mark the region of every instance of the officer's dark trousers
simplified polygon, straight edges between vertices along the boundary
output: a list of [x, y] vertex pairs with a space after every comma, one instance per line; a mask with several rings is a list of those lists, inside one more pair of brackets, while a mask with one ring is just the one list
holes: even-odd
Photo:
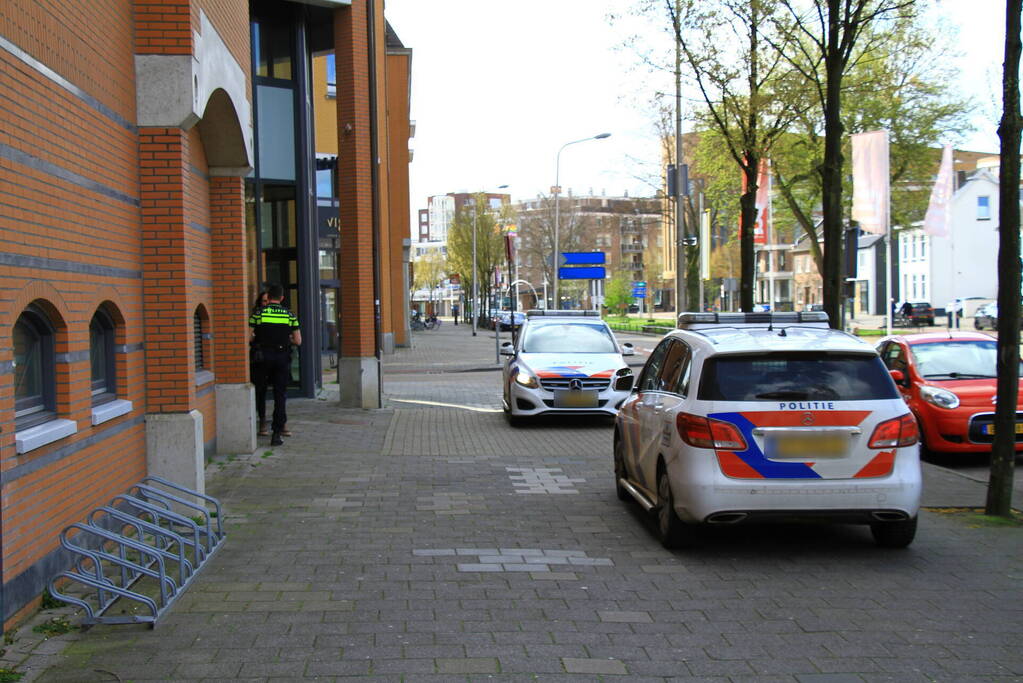
[[[274, 433], [282, 431], [287, 421], [286, 408], [286, 392], [290, 377], [290, 351], [263, 351], [264, 384], [262, 392], [264, 403], [268, 384], [273, 387], [274, 407], [271, 429]], [[259, 385], [257, 385], [257, 406], [260, 405], [260, 394]]]
[[260, 362], [250, 362], [250, 377], [255, 389], [256, 413], [261, 426], [266, 420], [266, 414], [265, 407], [268, 384], [268, 379], [264, 364], [261, 360]]

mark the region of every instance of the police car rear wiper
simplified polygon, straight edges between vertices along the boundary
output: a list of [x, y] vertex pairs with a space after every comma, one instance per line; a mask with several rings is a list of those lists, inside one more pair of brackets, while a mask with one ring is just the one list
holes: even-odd
[[755, 395], [755, 398], [764, 399], [770, 399], [774, 398], [779, 399], [807, 399], [809, 394], [805, 391], [789, 390], [778, 390], [780, 391], [766, 392]]

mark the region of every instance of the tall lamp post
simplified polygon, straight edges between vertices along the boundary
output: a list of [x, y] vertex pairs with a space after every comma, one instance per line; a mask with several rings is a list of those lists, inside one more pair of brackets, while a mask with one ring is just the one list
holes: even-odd
[[[478, 306], [479, 302], [478, 297], [477, 238], [477, 224], [478, 208], [477, 203], [478, 195], [484, 192], [480, 192], [472, 197], [473, 213], [472, 259], [472, 281], [473, 285], [472, 300], [472, 314], [473, 318], [472, 327], [472, 335], [477, 337], [478, 311]], [[497, 189], [503, 189], [509, 187], [506, 183], [505, 185], [499, 185]]]
[[[561, 146], [556, 157], [556, 176], [553, 191], [555, 203], [554, 238], [552, 262], [553, 280], [553, 297], [556, 309], [560, 308], [559, 289], [559, 279], [558, 274], [560, 249], [559, 240], [560, 216], [560, 157], [561, 153], [567, 146], [591, 140], [598, 140], [610, 137], [611, 133], [602, 133], [597, 135], [568, 142]], [[550, 308], [549, 301], [545, 301], [546, 309]]]

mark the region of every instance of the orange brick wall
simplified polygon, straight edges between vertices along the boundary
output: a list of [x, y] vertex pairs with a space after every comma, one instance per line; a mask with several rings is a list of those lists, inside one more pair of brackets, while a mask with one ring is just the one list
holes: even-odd
[[246, 257], [247, 244], [244, 222], [244, 180], [236, 177], [211, 177], [211, 222], [215, 288], [213, 294], [213, 325], [215, 364], [218, 382], [232, 384], [249, 382], [247, 313], [249, 305], [247, 284]]
[[335, 10], [335, 25], [339, 152], [338, 164], [341, 212], [340, 250], [344, 257], [344, 266], [340, 271], [341, 291], [340, 313], [341, 327], [341, 355], [345, 357], [369, 357], [375, 354], [376, 341], [372, 322], [375, 314], [373, 303], [374, 298], [373, 227], [370, 95], [368, 63], [367, 0], [352, 0], [352, 6]]
[[[146, 409], [142, 313], [142, 251], [138, 236], [141, 213], [137, 155], [131, 2], [111, 0], [79, 3], [39, 0], [7, 0], [0, 4], [0, 33], [15, 49], [0, 49], [0, 91], [5, 92], [0, 140], [0, 251], [0, 365], [12, 362], [12, 327], [25, 306], [37, 301], [48, 313], [55, 328], [56, 352], [68, 356], [56, 366], [58, 417], [75, 421], [78, 433], [21, 455], [15, 453], [13, 373], [0, 373], [0, 457], [2, 521], [3, 583], [12, 582], [58, 546], [58, 532], [145, 475], [144, 416]], [[119, 320], [116, 338], [117, 395], [134, 403], [129, 414], [92, 426], [88, 324], [101, 303]]]
[[386, 61], [386, 123], [388, 170], [388, 224], [385, 238], [390, 244], [389, 254], [390, 262], [382, 271], [390, 279], [390, 297], [385, 300], [387, 305], [385, 313], [398, 344], [409, 344], [407, 327], [403, 324], [407, 315], [404, 304], [405, 283], [403, 260], [403, 240], [410, 238], [409, 157], [410, 111], [409, 92], [409, 69], [410, 55], [406, 53], [387, 54]]
[[192, 32], [192, 17], [190, 0], [134, 0], [135, 32], [136, 53], [141, 54], [193, 54]]
[[[212, 446], [217, 432], [214, 384], [195, 387], [192, 315], [198, 305], [208, 313], [206, 364], [220, 382], [247, 380], [244, 277], [237, 277], [245, 256], [241, 178], [211, 178], [197, 129], [135, 128], [134, 54], [189, 54], [200, 9], [204, 10], [245, 72], [249, 67], [247, 0], [92, 0], [84, 4], [55, 0], [5, 0], [0, 3], [0, 36], [14, 47], [0, 47], [0, 92], [4, 92], [0, 133], [0, 313], [0, 457], [3, 571], [4, 603], [6, 627], [34, 604], [26, 588], [41, 588], [40, 566], [58, 547], [58, 532], [146, 476], [144, 415], [153, 412], [199, 410], [204, 415], [204, 443]], [[57, 417], [75, 421], [78, 433], [18, 456], [15, 451], [12, 327], [23, 309], [33, 302], [46, 310], [55, 328]], [[102, 304], [116, 321], [117, 397], [132, 401], [132, 412], [96, 426], [91, 425], [89, 322]]]

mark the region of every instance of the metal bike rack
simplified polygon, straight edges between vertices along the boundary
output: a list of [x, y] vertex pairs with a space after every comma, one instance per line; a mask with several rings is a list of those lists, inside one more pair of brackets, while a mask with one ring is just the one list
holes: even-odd
[[[60, 533], [60, 545], [73, 556], [73, 568], [59, 573], [50, 581], [49, 590], [54, 597], [85, 610], [84, 624], [147, 623], [154, 626], [223, 544], [225, 537], [219, 500], [151, 475], [131, 487], [127, 493], [117, 496], [108, 505], [92, 510], [84, 523], [71, 524]], [[119, 598], [134, 604], [138, 611], [125, 610], [121, 615], [108, 614]], [[82, 588], [81, 595], [71, 595], [56, 588], [62, 580]]]

